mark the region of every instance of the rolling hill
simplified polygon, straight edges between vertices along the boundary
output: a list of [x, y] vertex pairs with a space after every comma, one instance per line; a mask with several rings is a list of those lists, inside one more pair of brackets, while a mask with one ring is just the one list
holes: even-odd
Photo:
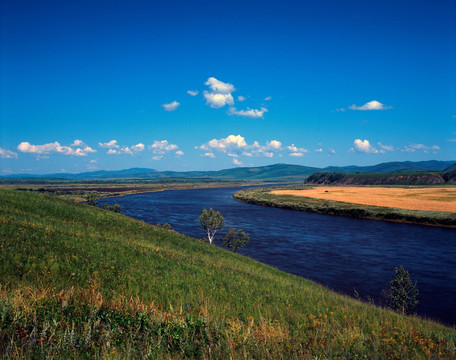
[[150, 179], [173, 178], [179, 179], [183, 178], [206, 179], [208, 178], [218, 180], [235, 181], [239, 180], [246, 181], [300, 181], [305, 180], [308, 176], [318, 172], [340, 172], [349, 174], [356, 173], [384, 173], [399, 172], [422, 171], [442, 171], [451, 166], [454, 165], [455, 161], [441, 161], [431, 160], [433, 161], [409, 162], [411, 161], [382, 163], [374, 166], [357, 166], [335, 167], [318, 168], [299, 165], [279, 164], [257, 167], [240, 167], [216, 171], [190, 171], [186, 172], [166, 171], [158, 171], [153, 169], [141, 168], [133, 168], [124, 170], [112, 171], [103, 171], [87, 172], [76, 174], [71, 174], [65, 173], [61, 174], [31, 175], [22, 174], [3, 176], [3, 178], [42, 178], [76, 180], [113, 180], [128, 179], [145, 180]]
[[0, 357], [15, 358], [162, 358], [171, 359], [194, 358], [256, 358], [260, 359], [367, 358], [385, 359], [390, 358], [454, 358], [456, 354], [456, 330], [414, 317], [408, 317], [340, 295], [307, 280], [283, 272], [250, 259], [174, 232], [107, 211], [43, 195], [0, 189]]

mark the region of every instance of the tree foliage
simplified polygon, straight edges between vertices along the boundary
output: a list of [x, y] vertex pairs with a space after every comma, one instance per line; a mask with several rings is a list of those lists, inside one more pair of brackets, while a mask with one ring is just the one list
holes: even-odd
[[231, 229], [225, 236], [222, 240], [224, 246], [228, 247], [231, 251], [236, 252], [239, 248], [243, 247], [249, 243], [250, 239], [249, 235], [246, 233], [241, 229], [235, 230], [237, 229]]
[[118, 204], [117, 203], [113, 205], [108, 205], [106, 202], [103, 206], [103, 209], [117, 213], [121, 213], [121, 206]]
[[418, 304], [418, 296], [419, 292], [416, 286], [416, 280], [414, 285], [411, 280], [409, 272], [401, 266], [398, 268], [394, 268], [395, 276], [390, 282], [389, 305], [392, 309], [403, 314], [408, 314], [412, 313], [415, 308]]
[[92, 206], [96, 206], [98, 205], [99, 195], [96, 193], [90, 193], [86, 196], [87, 204]]
[[203, 211], [199, 218], [200, 226], [206, 231], [210, 245], [212, 243], [215, 235], [217, 231], [224, 227], [225, 222], [223, 217], [219, 211], [214, 211], [211, 207], [209, 210], [205, 209]]

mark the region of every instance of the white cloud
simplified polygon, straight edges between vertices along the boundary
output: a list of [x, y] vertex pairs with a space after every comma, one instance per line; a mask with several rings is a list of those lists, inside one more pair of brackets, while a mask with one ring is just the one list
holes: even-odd
[[196, 90], [188, 90], [187, 93], [188, 94], [192, 96], [194, 96], [198, 95], [199, 92]]
[[427, 146], [423, 144], [409, 144], [411, 145], [404, 146], [401, 150], [401, 151], [410, 153], [414, 153], [418, 150], [424, 151], [422, 152], [427, 153], [431, 152], [435, 154], [442, 149], [437, 145]]
[[18, 154], [14, 152], [9, 150], [3, 149], [0, 146], [0, 158], [18, 158]]
[[292, 144], [291, 146], [287, 146], [287, 148], [290, 152], [289, 156], [296, 157], [302, 157], [307, 153], [310, 151], [304, 148], [299, 148]]
[[241, 161], [240, 162], [237, 158], [233, 158], [233, 164], [239, 166], [243, 165]]
[[226, 105], [233, 105], [234, 101], [233, 96], [230, 94], [235, 91], [233, 84], [225, 83], [211, 76], [205, 83], [209, 87], [211, 91], [204, 91], [203, 95], [206, 100], [207, 105], [213, 108], [220, 108]]
[[[139, 152], [143, 151], [145, 148], [144, 144], [140, 143], [130, 146], [124, 146], [120, 147], [115, 140], [113, 140], [109, 143], [111, 143], [111, 147], [107, 152], [108, 155], [134, 155]], [[101, 146], [104, 147], [109, 147], [107, 146]]]
[[163, 104], [162, 107], [167, 111], [175, 111], [180, 105], [180, 103], [176, 101], [172, 101], [172, 102], [167, 104]]
[[104, 143], [99, 142], [99, 147], [103, 148], [107, 148], [111, 149], [115, 148], [119, 148], [119, 145], [117, 144], [117, 140], [111, 140], [111, 141]]
[[184, 155], [184, 152], [180, 150], [179, 150], [175, 152], [175, 154], [178, 158], [179, 157]]
[[63, 146], [58, 142], [51, 143], [40, 145], [33, 145], [28, 142], [22, 142], [18, 145], [17, 149], [24, 153], [29, 153], [37, 155], [49, 154], [53, 153], [57, 153], [69, 156], [86, 156], [90, 153], [94, 153], [97, 151], [86, 145], [81, 141], [79, 142], [84, 146], [76, 148], [69, 146]]
[[328, 151], [328, 155], [336, 155], [336, 151], [334, 149], [330, 148]]
[[321, 153], [323, 152], [323, 149], [322, 148], [318, 148], [313, 151]]
[[230, 94], [235, 91], [235, 89], [233, 85], [228, 83], [223, 82], [213, 77], [210, 77], [205, 83], [205, 85], [209, 86], [211, 90], [213, 93], [226, 94]]
[[273, 141], [267, 142], [267, 148], [269, 149], [273, 149], [280, 150], [282, 145], [282, 143], [281, 142], [276, 140], [271, 140]]
[[160, 161], [159, 160], [163, 159], [164, 156], [162, 155], [156, 155], [158, 156], [153, 156], [152, 159], [156, 161]]
[[387, 106], [376, 100], [373, 100], [368, 102], [363, 105], [359, 106], [355, 105], [354, 104], [348, 107], [349, 108], [347, 109], [364, 111], [369, 110], [385, 110], [393, 108], [391, 106]]
[[237, 100], [240, 102], [242, 102], [246, 100], [246, 97], [245, 97], [241, 95], [237, 97]]
[[380, 151], [380, 152], [384, 151], [383, 152], [389, 151], [390, 152], [394, 151], [394, 147], [391, 145], [383, 145], [382, 143], [378, 142], [378, 146], [379, 146], [381, 150]]
[[234, 136], [236, 135], [229, 135], [228, 137], [220, 139], [214, 139], [210, 140], [207, 144], [202, 145], [204, 150], [209, 149], [213, 149], [221, 151], [226, 152], [231, 149], [238, 149], [245, 148], [247, 145], [245, 138], [240, 135]]
[[144, 150], [145, 149], [145, 145], [141, 143], [138, 143], [138, 144], [131, 146], [131, 150], [135, 152], [140, 152]]
[[371, 154], [375, 154], [379, 153], [379, 151], [371, 145], [369, 141], [367, 140], [355, 139], [354, 142], [354, 148], [350, 149], [359, 152], [361, 152]]
[[72, 147], [76, 147], [85, 146], [84, 142], [81, 140], [76, 139], [70, 146]]
[[149, 150], [150, 150], [155, 154], [164, 154], [170, 151], [178, 150], [178, 146], [175, 144], [170, 144], [167, 140], [163, 140], [159, 141], [160, 140], [155, 140], [153, 144], [149, 146]]
[[90, 160], [91, 165], [92, 164], [94, 164], [98, 163], [98, 160], [96, 159], [92, 160]]
[[265, 108], [263, 106], [260, 110], [247, 108], [246, 110], [238, 110], [231, 106], [228, 112], [229, 115], [234, 115], [247, 117], [252, 118], [262, 118], [264, 117], [264, 113], [269, 111]]
[[214, 158], [216, 157], [213, 153], [209, 152], [207, 152], [202, 155], [201, 156], [210, 158]]
[[268, 101], [270, 101], [272, 98], [272, 96], [268, 96], [263, 100]]
[[229, 135], [228, 137], [219, 139], [213, 139], [197, 148], [203, 150], [207, 153], [203, 156], [213, 157], [206, 154], [213, 154], [214, 151], [218, 151], [226, 154], [229, 156], [236, 158], [239, 156], [246, 156], [250, 157], [255, 156], [273, 157], [275, 152], [280, 151], [282, 146], [281, 142], [276, 140], [272, 140], [266, 143], [266, 145], [261, 145], [256, 141], [249, 145], [241, 135]]
[[208, 105], [213, 108], [220, 108], [228, 104], [228, 105], [232, 105], [234, 104], [234, 100], [231, 94], [214, 93], [210, 93], [206, 91], [204, 91], [204, 98], [205, 98]]

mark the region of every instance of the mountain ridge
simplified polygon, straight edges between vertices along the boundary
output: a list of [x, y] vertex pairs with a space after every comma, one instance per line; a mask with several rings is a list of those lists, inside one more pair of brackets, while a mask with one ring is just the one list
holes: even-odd
[[64, 173], [44, 174], [40, 175], [34, 174], [15, 174], [0, 176], [0, 178], [6, 179], [17, 178], [45, 178], [75, 180], [98, 180], [131, 179], [142, 180], [166, 178], [208, 178], [222, 180], [302, 180], [317, 172], [341, 172], [346, 174], [363, 173], [398, 173], [410, 171], [444, 171], [455, 166], [456, 161], [447, 161], [431, 160], [427, 161], [411, 162], [413, 161], [379, 163], [375, 165], [365, 166], [350, 165], [341, 167], [333, 166], [322, 168], [299, 165], [294, 165], [281, 163], [264, 166], [254, 167], [239, 167], [219, 170], [217, 171], [159, 171], [154, 169], [144, 168], [132, 168], [120, 170], [101, 170], [90, 172], [76, 173], [78, 174]]

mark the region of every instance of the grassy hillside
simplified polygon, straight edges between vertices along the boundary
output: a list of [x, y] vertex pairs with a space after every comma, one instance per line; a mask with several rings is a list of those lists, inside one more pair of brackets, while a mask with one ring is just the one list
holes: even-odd
[[406, 317], [334, 293], [312, 282], [277, 270], [252, 260], [179, 234], [143, 223], [121, 215], [40, 194], [0, 189], [0, 355], [15, 358], [109, 358], [114, 359], [137, 358], [227, 358], [241, 359], [294, 358], [347, 359], [364, 357], [377, 359], [398, 358], [456, 358], [456, 330], [412, 317]]

